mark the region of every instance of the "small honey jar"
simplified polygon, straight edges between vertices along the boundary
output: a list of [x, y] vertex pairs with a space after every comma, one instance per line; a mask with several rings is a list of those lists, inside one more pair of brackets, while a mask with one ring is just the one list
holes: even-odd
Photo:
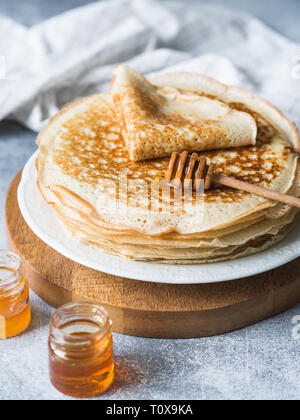
[[111, 322], [106, 311], [98, 305], [87, 303], [70, 303], [59, 308], [53, 315], [50, 325], [49, 344], [49, 360], [50, 378], [52, 383], [55, 388], [64, 394], [79, 398], [95, 396], [103, 392], [112, 384], [114, 377], [113, 343]]
[[31, 316], [29, 297], [29, 288], [27, 280], [25, 276], [24, 266], [22, 261], [18, 255], [8, 251], [0, 251], [0, 339], [10, 338], [17, 335], [26, 329], [30, 322]]

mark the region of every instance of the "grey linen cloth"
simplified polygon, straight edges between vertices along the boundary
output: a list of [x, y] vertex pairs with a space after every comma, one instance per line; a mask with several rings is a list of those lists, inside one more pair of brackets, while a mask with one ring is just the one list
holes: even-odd
[[163, 71], [192, 71], [204, 73], [226, 83], [241, 85], [264, 96], [282, 109], [293, 120], [300, 123], [300, 46], [286, 39], [246, 13], [229, 10], [219, 6], [205, 5], [185, 0], [177, 1], [139, 0], [111, 0], [75, 9], [28, 29], [4, 16], [0, 16], [0, 120], [13, 119], [36, 131], [65, 104], [79, 97], [108, 90], [114, 66], [121, 62], [126, 62], [144, 74]]

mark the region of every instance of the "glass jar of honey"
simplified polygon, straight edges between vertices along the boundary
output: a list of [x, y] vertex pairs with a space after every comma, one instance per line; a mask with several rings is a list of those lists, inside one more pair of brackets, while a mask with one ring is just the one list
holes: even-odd
[[113, 382], [114, 374], [113, 343], [111, 322], [106, 311], [98, 305], [87, 303], [70, 303], [59, 308], [54, 314], [50, 323], [49, 346], [49, 360], [50, 378], [52, 383], [55, 388], [64, 394], [80, 398], [95, 396], [105, 391]]
[[0, 337], [1, 339], [13, 337], [26, 329], [30, 322], [31, 316], [29, 297], [29, 287], [25, 275], [23, 263], [19, 256], [11, 252], [5, 251], [0, 251]]

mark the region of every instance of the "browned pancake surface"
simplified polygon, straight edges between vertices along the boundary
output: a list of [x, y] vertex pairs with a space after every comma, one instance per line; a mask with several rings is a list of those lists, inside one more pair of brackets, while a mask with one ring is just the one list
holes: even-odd
[[[119, 178], [120, 173], [126, 172], [130, 180], [159, 181], [163, 179], [168, 165], [168, 159], [151, 160], [143, 162], [134, 162], [130, 160], [127, 150], [124, 145], [120, 130], [111, 104], [99, 96], [96, 102], [83, 112], [64, 123], [61, 138], [60, 147], [55, 151], [54, 160], [64, 173], [73, 177], [82, 182], [97, 186], [100, 179], [115, 181]], [[235, 149], [209, 151], [200, 154], [217, 163], [216, 172], [224, 175], [233, 176], [250, 183], [267, 187], [275, 177], [280, 175], [284, 167], [276, 154], [272, 149], [270, 144], [272, 139], [277, 134], [274, 128], [256, 113], [250, 111], [243, 104], [231, 103], [230, 107], [251, 113], [256, 120], [258, 127], [257, 145], [253, 147], [243, 147]], [[205, 193], [206, 202], [213, 202], [221, 198], [222, 202], [232, 202], [239, 201], [246, 193], [225, 188], [213, 189]], [[287, 156], [292, 152], [292, 148], [285, 143], [283, 153]]]

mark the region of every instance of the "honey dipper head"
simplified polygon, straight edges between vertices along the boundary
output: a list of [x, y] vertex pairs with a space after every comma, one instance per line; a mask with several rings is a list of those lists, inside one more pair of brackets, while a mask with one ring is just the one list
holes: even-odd
[[165, 175], [166, 181], [175, 188], [177, 188], [184, 183], [187, 188], [192, 185], [193, 190], [196, 190], [199, 186], [200, 181], [204, 179], [204, 186], [205, 190], [210, 189], [214, 174], [215, 164], [213, 163], [208, 164], [206, 158], [200, 157], [195, 152], [191, 155], [186, 151], [180, 154], [176, 152], [173, 153], [170, 159], [168, 168]]

